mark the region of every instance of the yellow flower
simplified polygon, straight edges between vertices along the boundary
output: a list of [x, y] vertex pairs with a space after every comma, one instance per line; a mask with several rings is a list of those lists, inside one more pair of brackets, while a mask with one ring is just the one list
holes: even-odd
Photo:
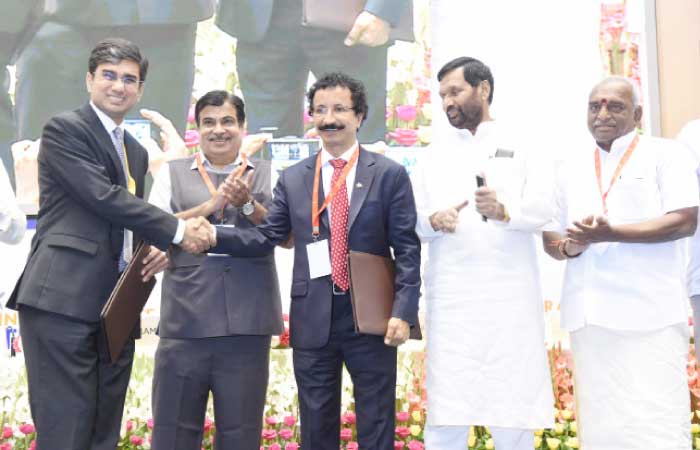
[[560, 435], [564, 433], [565, 428], [563, 424], [561, 423], [556, 423], [554, 427], [554, 430], [555, 434]]
[[546, 442], [549, 449], [552, 450], [557, 450], [562, 442], [559, 439], [555, 438], [546, 438]]
[[567, 441], [566, 440], [566, 445], [567, 445], [573, 449], [578, 449], [579, 447], [579, 442], [577, 438], [578, 437], [569, 437]]
[[415, 422], [421, 422], [422, 418], [421, 412], [418, 410], [414, 410], [412, 413], [412, 417]]
[[696, 423], [692, 423], [691, 426], [691, 432], [694, 434], [700, 433], [700, 424]]
[[568, 410], [569, 409], [565, 409], [561, 411], [561, 415], [563, 419], [568, 420], [570, 420], [573, 415], [572, 411]]
[[432, 128], [429, 126], [424, 126], [422, 125], [418, 127], [418, 129], [417, 134], [418, 138], [421, 142], [425, 144], [429, 144], [431, 142], [432, 138]]
[[486, 441], [485, 448], [488, 450], [493, 450], [495, 446], [492, 438], [490, 438]]
[[576, 421], [572, 421], [569, 425], [570, 429], [571, 432], [576, 433], [577, 433], [577, 423]]
[[409, 427], [410, 432], [412, 436], [416, 437], [417, 436], [421, 433], [421, 428], [419, 425], [415, 424]]
[[536, 429], [534, 433], [535, 435], [536, 436], [542, 437], [541, 436], [543, 435], [543, 431], [545, 430], [541, 429], [537, 429], [537, 431]]
[[697, 449], [700, 449], [700, 437], [695, 437], [694, 443], [695, 445], [693, 446]]
[[540, 447], [542, 442], [542, 438], [539, 436], [535, 436], [534, 441], [534, 445], [536, 449], [540, 449], [538, 448]]
[[471, 432], [470, 432], [468, 440], [468, 445], [470, 448], [475, 446], [476, 444], [476, 437], [475, 433]]
[[554, 418], [557, 419], [560, 417], [560, 410], [555, 408], [554, 413]]

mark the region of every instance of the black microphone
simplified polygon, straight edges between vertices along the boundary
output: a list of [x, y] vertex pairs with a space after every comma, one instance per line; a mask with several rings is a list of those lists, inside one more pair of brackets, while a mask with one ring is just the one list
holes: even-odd
[[[476, 177], [476, 181], [477, 187], [481, 187], [485, 186], [485, 178], [482, 176], [477, 174]], [[482, 219], [485, 223], [487, 221], [487, 217], [484, 215], [482, 215]]]

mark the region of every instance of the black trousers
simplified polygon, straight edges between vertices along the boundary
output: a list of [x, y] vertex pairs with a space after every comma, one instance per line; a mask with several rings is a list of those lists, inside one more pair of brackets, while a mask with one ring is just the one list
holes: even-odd
[[362, 143], [384, 140], [386, 132], [385, 117], [387, 57], [387, 46], [369, 47], [358, 45], [349, 48], [343, 44], [345, 33], [302, 27], [302, 0], [286, 0], [275, 2], [267, 33], [260, 42], [245, 42], [245, 36], [238, 40], [236, 53], [237, 69], [241, 87], [246, 103], [248, 130], [253, 134], [263, 127], [278, 127], [277, 136], [302, 136], [303, 129], [304, 98], [310, 70], [317, 78], [327, 72], [341, 71], [363, 82], [366, 88], [369, 111], [367, 119], [360, 129], [358, 137]]
[[16, 113], [17, 132], [20, 139], [37, 139], [49, 118], [60, 112], [77, 108], [85, 103], [88, 98], [85, 83], [85, 79], [90, 51], [99, 40], [109, 37], [123, 37], [138, 45], [142, 53], [150, 62], [143, 95], [138, 108], [134, 108], [128, 113], [127, 118], [141, 118], [138, 111], [141, 107], [157, 110], [170, 119], [180, 132], [184, 133], [194, 77], [194, 53], [196, 24], [115, 26], [90, 27], [46, 21], [38, 30], [32, 39], [23, 50], [17, 62]]
[[323, 348], [311, 350], [293, 349], [294, 370], [298, 390], [301, 425], [301, 447], [315, 450], [337, 450], [340, 445], [340, 421], [342, 368], [345, 363], [353, 383], [359, 448], [366, 450], [384, 450], [393, 448], [395, 420], [396, 348], [384, 345], [382, 336], [361, 335], [355, 332], [349, 295], [333, 297], [332, 321], [329, 341]]
[[216, 429], [215, 438], [215, 449], [258, 450], [260, 443], [269, 367], [270, 336], [247, 336], [246, 335], [191, 339], [161, 338], [156, 351], [152, 401], [154, 421], [152, 450], [200, 450], [207, 403], [211, 391], [213, 396]]
[[134, 339], [129, 340], [116, 364], [110, 362], [105, 338], [99, 323], [84, 322], [66, 316], [23, 306], [19, 310], [20, 327], [28, 380], [30, 409], [37, 433], [37, 450], [114, 450], [118, 442], [125, 399], [132, 366], [134, 350]]

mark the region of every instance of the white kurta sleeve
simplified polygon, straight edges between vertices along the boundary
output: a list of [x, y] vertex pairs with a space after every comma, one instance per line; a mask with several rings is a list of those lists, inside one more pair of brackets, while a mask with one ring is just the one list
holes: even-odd
[[0, 241], [11, 244], [18, 243], [22, 238], [26, 229], [26, 217], [17, 204], [8, 176], [2, 163], [0, 163]]
[[549, 231], [564, 234], [567, 224], [568, 217], [566, 191], [566, 181], [568, 178], [566, 171], [567, 164], [561, 163], [555, 165], [553, 172], [552, 205], [552, 216], [550, 221], [543, 227], [543, 231]]
[[697, 163], [691, 155], [687, 147], [677, 142], [669, 140], [663, 140], [664, 149], [660, 153], [661, 160], [657, 168], [657, 178], [661, 197], [662, 207], [664, 213], [684, 208], [698, 206], [700, 197], [696, 172]]
[[173, 213], [171, 204], [172, 192], [170, 172], [169, 163], [165, 163], [158, 172], [154, 180], [151, 191], [149, 195], [149, 203], [150, 203], [169, 213]]
[[424, 159], [429, 157], [429, 155], [422, 155], [414, 169], [411, 178], [414, 195], [416, 203], [417, 214], [416, 233], [423, 242], [429, 242], [438, 237], [442, 236], [444, 232], [433, 230], [429, 217], [438, 210], [430, 204], [429, 185], [428, 181], [430, 177], [429, 170], [429, 163]]

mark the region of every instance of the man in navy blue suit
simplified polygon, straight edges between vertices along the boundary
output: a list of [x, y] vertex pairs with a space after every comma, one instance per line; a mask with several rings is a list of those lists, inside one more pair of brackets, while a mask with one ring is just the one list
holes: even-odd
[[[300, 406], [302, 447], [316, 450], [339, 449], [339, 437], [342, 366], [346, 366], [353, 380], [359, 445], [364, 450], [393, 448], [395, 407], [396, 347], [408, 338], [410, 327], [416, 324], [420, 284], [420, 241], [415, 233], [416, 213], [413, 194], [407, 173], [402, 166], [380, 155], [366, 151], [357, 143], [357, 132], [366, 116], [368, 108], [363, 84], [341, 73], [331, 73], [320, 78], [308, 92], [309, 110], [322, 141], [321, 151], [282, 172], [274, 191], [274, 198], [264, 222], [256, 228], [245, 229], [217, 227], [217, 245], [211, 251], [239, 256], [256, 256], [269, 252], [291, 234], [295, 244], [295, 259], [291, 292], [290, 321], [290, 337]], [[390, 257], [392, 249], [395, 260], [395, 296], [392, 314], [385, 337], [355, 333], [350, 299], [346, 257], [348, 249]]]

